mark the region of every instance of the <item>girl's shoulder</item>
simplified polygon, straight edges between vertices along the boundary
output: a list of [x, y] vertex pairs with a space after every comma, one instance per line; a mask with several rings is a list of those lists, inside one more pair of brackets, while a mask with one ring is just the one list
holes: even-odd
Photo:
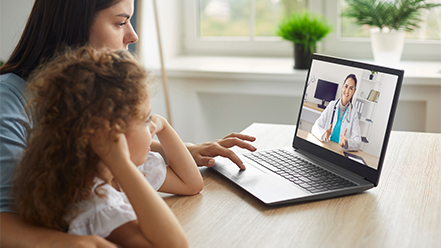
[[65, 218], [69, 223], [69, 228], [68, 233], [78, 235], [98, 235], [102, 237], [106, 237], [116, 228], [130, 221], [138, 219], [131, 205], [126, 198], [124, 193], [118, 191], [108, 184], [103, 184], [102, 180], [96, 178], [95, 185], [91, 197], [76, 204], [78, 211], [70, 213], [71, 214]]

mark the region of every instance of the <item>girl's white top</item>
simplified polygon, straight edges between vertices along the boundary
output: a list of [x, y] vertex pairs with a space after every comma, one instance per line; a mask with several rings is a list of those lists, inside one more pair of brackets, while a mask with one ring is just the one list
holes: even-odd
[[[69, 234], [82, 235], [97, 235], [106, 238], [113, 230], [126, 223], [138, 219], [125, 193], [118, 191], [109, 184], [105, 184], [98, 189], [98, 193], [104, 193], [105, 197], [100, 197], [95, 194], [95, 188], [104, 182], [96, 177], [94, 189], [92, 191], [92, 196], [88, 199], [75, 204], [78, 208], [78, 214], [71, 220], [75, 213], [69, 213], [65, 220], [70, 221], [68, 232]], [[145, 163], [137, 168], [143, 173], [148, 181], [156, 191], [162, 186], [166, 176], [166, 164], [162, 157], [159, 153], [149, 152]]]

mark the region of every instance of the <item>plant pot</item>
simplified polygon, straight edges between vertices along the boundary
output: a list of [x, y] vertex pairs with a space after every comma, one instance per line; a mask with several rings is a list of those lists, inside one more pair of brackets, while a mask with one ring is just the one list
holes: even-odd
[[[312, 53], [311, 53], [310, 49], [300, 44], [294, 44], [294, 69], [309, 69], [311, 62]], [[313, 52], [315, 52], [315, 47]]]
[[376, 63], [389, 66], [394, 66], [399, 64], [404, 46], [405, 35], [405, 31], [389, 30], [385, 28], [381, 30], [378, 28], [374, 28], [370, 30], [371, 41], [371, 45], [374, 59]]

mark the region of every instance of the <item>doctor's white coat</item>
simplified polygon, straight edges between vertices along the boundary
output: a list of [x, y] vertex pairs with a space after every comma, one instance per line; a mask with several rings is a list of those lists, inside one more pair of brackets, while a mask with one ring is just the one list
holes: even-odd
[[[359, 151], [361, 144], [361, 139], [359, 121], [357, 110], [356, 110], [351, 103], [344, 116], [342, 121], [340, 133], [340, 138], [344, 133], [347, 128], [346, 136], [348, 140], [348, 148], [345, 150], [352, 151]], [[312, 128], [312, 134], [318, 138], [322, 141], [325, 141], [326, 134], [326, 130], [330, 127], [331, 123], [331, 118], [333, 114], [334, 106], [338, 103], [335, 100], [330, 102], [324, 111], [320, 116], [315, 122]], [[334, 118], [333, 122], [333, 132], [337, 123], [338, 113], [338, 105], [335, 110]]]

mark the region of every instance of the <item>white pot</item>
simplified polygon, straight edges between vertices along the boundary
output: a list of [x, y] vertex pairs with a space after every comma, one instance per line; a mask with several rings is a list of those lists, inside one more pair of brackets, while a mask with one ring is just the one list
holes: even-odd
[[394, 66], [399, 64], [404, 46], [405, 35], [405, 31], [390, 30], [384, 27], [381, 31], [379, 28], [373, 28], [370, 30], [371, 40], [371, 45], [374, 58], [375, 62], [379, 64], [390, 66]]

